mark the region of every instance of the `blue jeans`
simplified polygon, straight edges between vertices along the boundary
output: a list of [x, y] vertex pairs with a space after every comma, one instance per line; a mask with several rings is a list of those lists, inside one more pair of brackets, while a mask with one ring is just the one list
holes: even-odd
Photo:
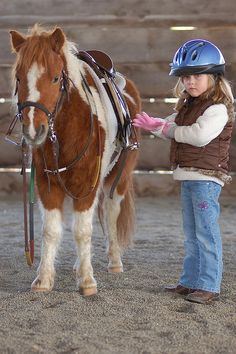
[[192, 181], [191, 180], [181, 182], [181, 195], [183, 219], [183, 226], [185, 237], [185, 255], [183, 265], [183, 271], [180, 278], [179, 284], [188, 288], [199, 289], [219, 293], [221, 284], [223, 264], [222, 263], [222, 244], [219, 223], [218, 221], [220, 212], [220, 208], [218, 200], [222, 187], [217, 183], [210, 181]]

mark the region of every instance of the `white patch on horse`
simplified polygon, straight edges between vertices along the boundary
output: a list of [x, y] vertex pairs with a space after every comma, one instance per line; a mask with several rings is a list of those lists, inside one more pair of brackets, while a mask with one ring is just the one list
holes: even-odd
[[126, 85], [126, 81], [125, 77], [121, 74], [122, 73], [116, 72], [115, 78], [115, 82], [118, 87], [123, 94], [124, 89]]
[[104, 210], [106, 214], [105, 217], [107, 221], [106, 228], [107, 236], [108, 240], [107, 251], [109, 262], [108, 268], [112, 269], [118, 267], [122, 268], [121, 254], [121, 250], [117, 239], [117, 221], [120, 213], [121, 207], [121, 203], [124, 198], [125, 197], [120, 195], [115, 191], [114, 190], [113, 199], [107, 198], [105, 202], [106, 204], [106, 208], [105, 206]]
[[136, 104], [136, 103], [132, 96], [130, 96], [124, 89], [123, 94], [123, 95], [129, 99], [135, 106]]
[[[28, 88], [29, 96], [27, 97], [27, 101], [31, 101], [36, 102], [40, 99], [40, 93], [37, 89], [36, 85], [39, 78], [40, 78], [44, 71], [43, 67], [39, 67], [37, 63], [33, 63], [28, 73], [27, 72]], [[30, 137], [33, 139], [35, 138], [36, 132], [34, 125], [33, 118], [34, 120], [34, 115], [35, 107], [30, 107], [30, 109], [28, 115], [30, 121], [29, 132]]]
[[72, 80], [73, 84], [71, 83], [70, 82], [70, 86], [72, 89], [74, 85], [76, 86], [79, 92], [82, 99], [87, 103], [89, 103], [88, 101], [82, 85], [82, 75], [86, 76], [85, 75], [85, 71], [83, 67], [83, 62], [76, 57], [77, 48], [76, 47], [74, 43], [67, 41], [66, 41], [64, 45], [63, 50], [66, 60], [67, 64], [68, 74], [69, 78]]
[[47, 290], [51, 290], [53, 286], [54, 282], [55, 270], [54, 264], [57, 253], [60, 243], [62, 236], [62, 215], [60, 210], [56, 209], [50, 210], [50, 211], [44, 208], [40, 202], [40, 208], [42, 213], [43, 223], [43, 241], [41, 255], [41, 261], [38, 270], [38, 275], [32, 284], [32, 289], [35, 291], [40, 291], [40, 289]]
[[79, 288], [96, 288], [96, 282], [93, 276], [93, 270], [91, 262], [91, 247], [92, 227], [92, 223], [94, 211], [96, 203], [96, 199], [92, 206], [89, 210], [82, 212], [74, 212], [74, 221], [73, 225], [74, 237], [76, 242], [77, 248], [78, 258], [74, 267], [74, 269], [76, 272], [77, 279], [77, 283]]

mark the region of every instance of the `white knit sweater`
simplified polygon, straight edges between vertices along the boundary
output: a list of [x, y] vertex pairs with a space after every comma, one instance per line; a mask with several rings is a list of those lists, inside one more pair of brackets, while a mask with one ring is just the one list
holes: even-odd
[[[177, 142], [184, 143], [199, 147], [205, 146], [209, 143], [221, 133], [228, 120], [228, 115], [226, 107], [224, 104], [214, 104], [205, 110], [203, 114], [199, 117], [195, 123], [190, 126], [177, 126], [174, 133], [174, 137]], [[217, 178], [217, 177], [204, 175], [198, 172], [194, 171], [187, 171], [183, 168], [177, 167], [173, 172], [173, 178], [176, 180], [206, 180], [213, 181], [223, 186], [224, 182]], [[152, 132], [154, 135], [164, 139], [167, 139], [162, 133], [162, 129], [158, 129]], [[174, 113], [166, 118], [166, 121], [170, 122], [174, 122], [177, 115], [177, 113]]]

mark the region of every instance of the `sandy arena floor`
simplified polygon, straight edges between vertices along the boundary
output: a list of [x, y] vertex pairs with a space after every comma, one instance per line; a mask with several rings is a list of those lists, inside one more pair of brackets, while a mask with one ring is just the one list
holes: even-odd
[[75, 250], [71, 231], [69, 210], [66, 214], [64, 238], [58, 259], [56, 280], [54, 290], [50, 293], [30, 293], [30, 285], [34, 278], [40, 255], [41, 221], [39, 211], [36, 207], [36, 260], [32, 269], [27, 267], [23, 253], [23, 206], [20, 198], [3, 198], [0, 203], [1, 233], [0, 244], [0, 353], [64, 353], [93, 354], [97, 353], [118, 354], [133, 354], [206, 353], [223, 354], [236, 352], [236, 198], [221, 198], [222, 211], [221, 224], [223, 237], [224, 259], [225, 268], [220, 301], [207, 306], [190, 303], [181, 298], [163, 292], [163, 285], [175, 283], [180, 272], [183, 252], [183, 239], [181, 225], [181, 213], [178, 197], [142, 198], [137, 199], [137, 232], [134, 248], [127, 251], [123, 258], [125, 271], [121, 274], [111, 274], [106, 272], [107, 262], [105, 251], [105, 242], [100, 226], [95, 223], [93, 242], [93, 263], [95, 276], [98, 283], [98, 296], [84, 299], [75, 289], [75, 281], [72, 269], [75, 259]]

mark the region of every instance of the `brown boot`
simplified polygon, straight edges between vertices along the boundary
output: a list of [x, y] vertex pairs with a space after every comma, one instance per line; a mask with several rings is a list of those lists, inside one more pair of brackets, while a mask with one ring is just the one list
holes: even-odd
[[178, 286], [167, 286], [164, 288], [166, 292], [169, 292], [181, 295], [187, 295], [195, 291], [194, 289], [187, 288], [181, 285], [176, 285]]
[[219, 293], [217, 293], [201, 290], [197, 290], [192, 293], [188, 294], [185, 298], [185, 300], [192, 302], [203, 304], [210, 303], [208, 302], [219, 300]]

